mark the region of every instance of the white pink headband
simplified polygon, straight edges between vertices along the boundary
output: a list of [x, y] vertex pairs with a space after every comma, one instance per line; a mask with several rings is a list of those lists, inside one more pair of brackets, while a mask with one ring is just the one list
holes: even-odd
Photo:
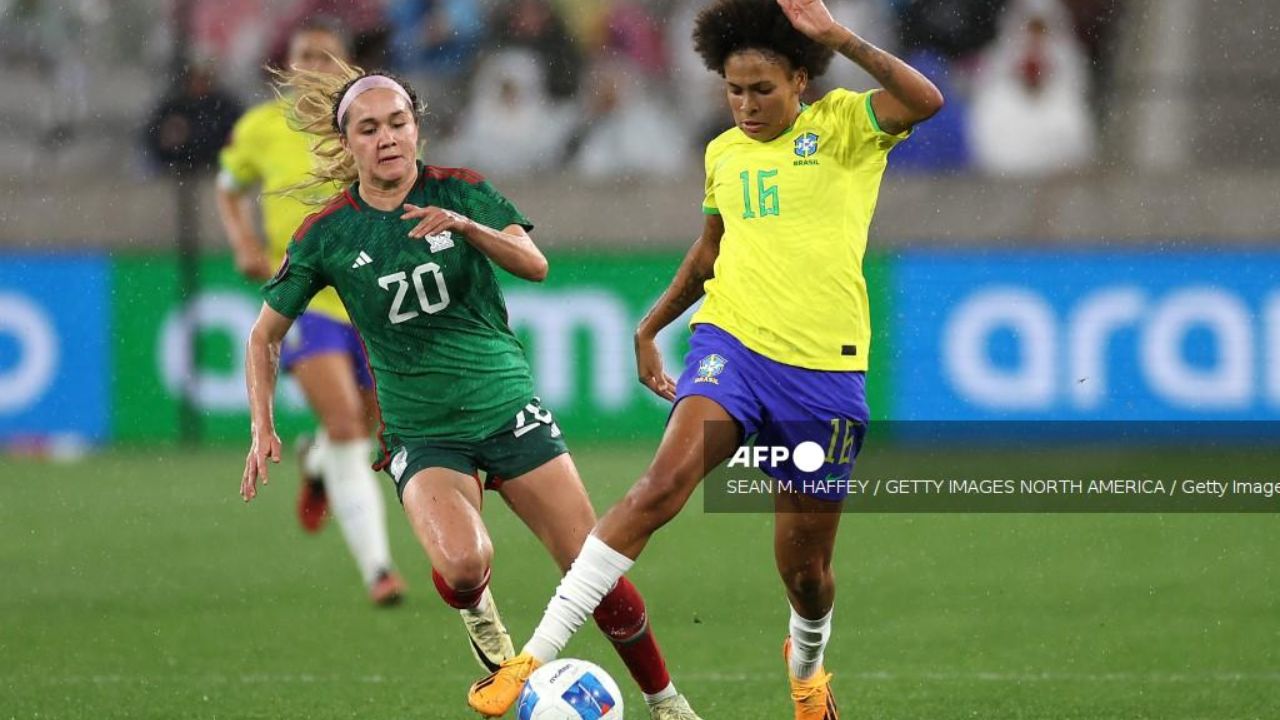
[[344, 94], [338, 106], [337, 123], [339, 127], [343, 127], [345, 116], [351, 104], [359, 95], [374, 89], [386, 89], [391, 90], [401, 96], [412, 109], [413, 102], [408, 93], [398, 82], [386, 76], [380, 75], [369, 75], [361, 78], [351, 85]]

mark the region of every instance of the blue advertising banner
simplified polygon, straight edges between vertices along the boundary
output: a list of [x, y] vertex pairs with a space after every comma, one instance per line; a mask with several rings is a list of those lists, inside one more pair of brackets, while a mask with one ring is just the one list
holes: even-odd
[[888, 334], [894, 382], [892, 417], [899, 420], [1040, 420], [1071, 421], [1280, 420], [1280, 253], [1259, 251], [1115, 252], [1091, 250], [1075, 252], [907, 252], [898, 257], [892, 274], [895, 311]]
[[102, 255], [17, 255], [0, 256], [0, 439], [65, 435], [85, 440], [104, 440], [108, 433], [109, 317], [108, 260]]

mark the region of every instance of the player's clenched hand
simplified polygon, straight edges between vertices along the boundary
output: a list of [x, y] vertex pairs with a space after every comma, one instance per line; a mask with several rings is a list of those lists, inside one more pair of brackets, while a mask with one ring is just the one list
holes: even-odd
[[641, 383], [658, 395], [669, 401], [673, 401], [675, 397], [676, 382], [664, 371], [662, 356], [654, 339], [637, 334], [635, 340], [635, 348], [637, 363], [638, 376]]
[[421, 207], [406, 203], [404, 207], [404, 212], [401, 216], [401, 220], [419, 220], [415, 227], [408, 232], [409, 237], [422, 239], [446, 231], [459, 233], [465, 236], [474, 225], [474, 221], [456, 212], [433, 206]]
[[252, 500], [256, 495], [258, 478], [261, 477], [263, 485], [267, 484], [269, 480], [268, 467], [268, 460], [274, 463], [280, 463], [282, 449], [280, 439], [273, 429], [259, 431], [255, 429], [253, 433], [253, 443], [246, 459], [245, 468], [240, 489], [240, 495], [245, 502]]

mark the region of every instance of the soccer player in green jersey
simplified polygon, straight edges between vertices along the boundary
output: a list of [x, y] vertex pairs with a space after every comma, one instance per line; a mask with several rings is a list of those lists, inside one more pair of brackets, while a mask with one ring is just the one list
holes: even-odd
[[[722, 75], [736, 125], [708, 144], [705, 162], [704, 229], [670, 286], [636, 331], [638, 378], [657, 394], [675, 403], [662, 442], [648, 470], [593, 530], [522, 653], [473, 687], [468, 700], [482, 715], [499, 716], [510, 706], [533, 669], [557, 656], [610, 584], [626, 573], [654, 533], [677, 514], [704, 477], [754, 435], [756, 446], [794, 450], [795, 461], [761, 469], [792, 489], [775, 493], [775, 561], [792, 611], [784, 650], [796, 720], [838, 720], [838, 711], [822, 658], [830, 635], [835, 586], [831, 565], [840, 513], [870, 416], [864, 389], [870, 331], [866, 285], [860, 269], [888, 152], [943, 104], [934, 84], [901, 60], [869, 44], [834, 20], [822, 0], [717, 0], [698, 15], [694, 46], [708, 67]], [[836, 89], [810, 106], [800, 101], [809, 81], [827, 69], [835, 50], [864, 68], [884, 88], [865, 94]], [[694, 328], [684, 370], [678, 382], [666, 375], [653, 337], [705, 294], [706, 300], [690, 322]]]
[[[301, 442], [299, 464], [304, 476], [297, 505], [299, 521], [307, 532], [318, 532], [331, 508], [374, 604], [392, 606], [400, 601], [404, 584], [393, 568], [386, 528], [384, 504], [378, 482], [367, 463], [376, 405], [364, 351], [336, 293], [328, 289], [315, 296], [285, 341], [280, 364], [293, 376], [322, 426], [315, 439]], [[250, 280], [266, 281], [283, 258], [293, 232], [313, 209], [306, 200], [323, 200], [339, 189], [336, 185], [316, 187], [305, 199], [284, 193], [290, 187], [307, 182], [313, 165], [308, 135], [288, 126], [286, 115], [288, 100], [282, 97], [255, 106], [236, 122], [230, 142], [221, 150], [216, 202], [239, 271]], [[316, 20], [297, 29], [290, 38], [287, 66], [318, 72], [337, 71], [336, 61], [346, 57], [345, 38], [337, 27]], [[261, 190], [262, 234], [257, 227], [251, 194], [255, 186]]]
[[[334, 287], [367, 350], [382, 418], [382, 453], [376, 467], [390, 473], [413, 531], [431, 561], [436, 588], [447, 603], [506, 639], [500, 662], [515, 654], [488, 589], [493, 548], [480, 513], [483, 489], [495, 489], [548, 550], [561, 569], [568, 569], [596, 518], [557, 423], [539, 401], [522, 347], [511, 330], [493, 265], [526, 280], [541, 281], [548, 272], [547, 262], [528, 234], [532, 223], [507, 199], [473, 170], [427, 166], [418, 161], [420, 107], [412, 90], [389, 74], [362, 74], [346, 66], [338, 76], [300, 70], [289, 74], [295, 122], [316, 136], [317, 181], [341, 181], [346, 187], [298, 229], [280, 268], [264, 289], [265, 304], [250, 336], [246, 367], [252, 415], [252, 441], [240, 489], [246, 502], [256, 496], [258, 480], [267, 481], [268, 463], [278, 461], [281, 443], [274, 430], [272, 407], [281, 342], [293, 321], [321, 288]], [[593, 614], [644, 693], [653, 719], [697, 720], [671, 681], [649, 625], [640, 593], [624, 578], [612, 583]]]

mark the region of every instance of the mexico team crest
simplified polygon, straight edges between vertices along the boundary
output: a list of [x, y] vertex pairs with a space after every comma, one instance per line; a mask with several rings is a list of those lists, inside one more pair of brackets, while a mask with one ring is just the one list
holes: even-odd
[[808, 158], [814, 155], [818, 152], [819, 142], [819, 136], [814, 133], [805, 133], [794, 140], [794, 151], [795, 155], [801, 158]]
[[438, 234], [425, 237], [429, 244], [429, 249], [431, 253], [435, 253], [455, 247], [451, 231], [446, 230]]
[[695, 383], [707, 383], [718, 384], [717, 377], [724, 371], [727, 361], [723, 357], [717, 354], [712, 354], [703, 358], [699, 363]]

